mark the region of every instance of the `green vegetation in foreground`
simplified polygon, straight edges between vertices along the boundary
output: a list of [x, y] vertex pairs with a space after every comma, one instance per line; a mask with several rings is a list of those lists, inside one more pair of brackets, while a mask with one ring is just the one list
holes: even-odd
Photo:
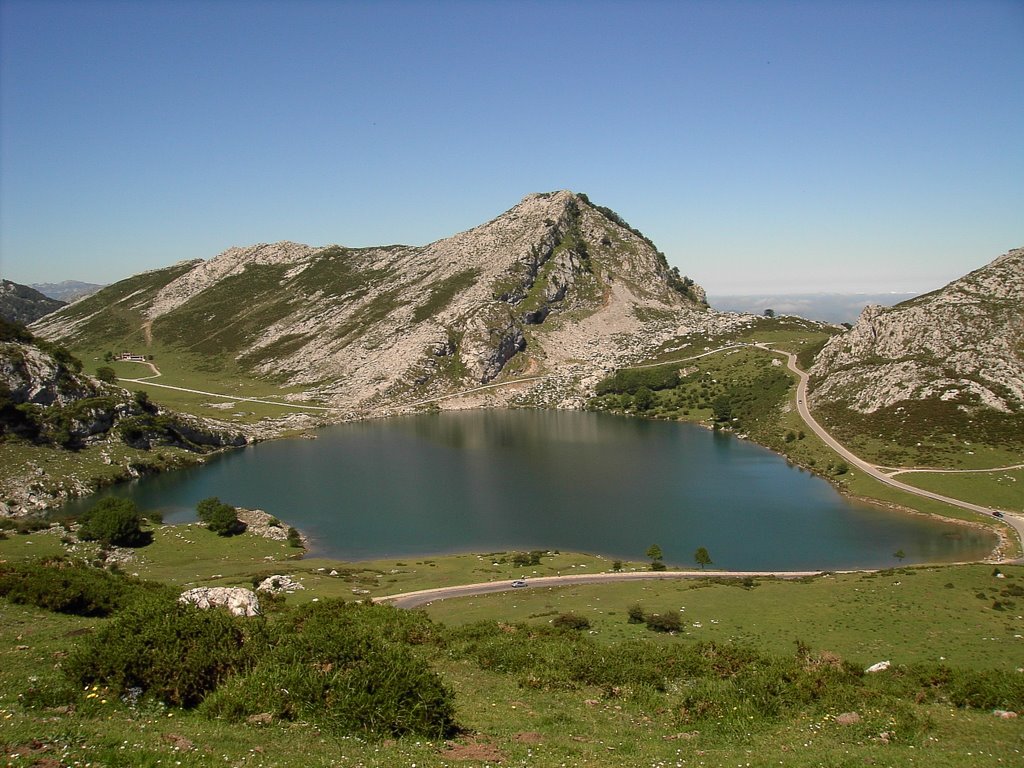
[[[14, 595], [8, 587], [27, 566], [0, 565], [0, 677], [0, 746], [27, 764], [52, 758], [53, 764], [148, 765], [366, 766], [480, 764], [545, 766], [694, 765], [1006, 765], [1019, 761], [1024, 742], [1018, 722], [995, 717], [992, 709], [1024, 710], [1024, 675], [1016, 671], [1021, 647], [1024, 568], [980, 566], [902, 569], [876, 574], [848, 574], [795, 582], [648, 582], [527, 590], [439, 603], [424, 614], [328, 601], [304, 578], [317, 603], [268, 600], [265, 618], [239, 619], [177, 605], [170, 590], [90, 569], [38, 593]], [[192, 546], [161, 539], [136, 551], [169, 563], [174, 551], [203, 545], [212, 564], [238, 574], [261, 567], [260, 549], [243, 556], [235, 545], [251, 536], [221, 537], [197, 526], [177, 526], [196, 538]], [[91, 617], [37, 607], [39, 594], [51, 598], [64, 588], [94, 596]], [[678, 615], [685, 630], [670, 636], [628, 622], [628, 608], [637, 603], [649, 614]], [[2, 542], [5, 557], [30, 550], [39, 533]], [[434, 569], [462, 572], [467, 558], [438, 558]], [[891, 671], [864, 675], [866, 664], [891, 659]], [[585, 626], [590, 630], [556, 629], [555, 624]], [[173, 638], [198, 640], [179, 647]]]

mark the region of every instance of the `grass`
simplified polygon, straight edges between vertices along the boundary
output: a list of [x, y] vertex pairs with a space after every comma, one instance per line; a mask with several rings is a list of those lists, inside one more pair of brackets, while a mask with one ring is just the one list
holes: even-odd
[[[215, 369], [204, 366], [201, 357], [156, 342], [152, 347], [146, 348], [146, 354], [153, 354], [152, 362], [161, 372], [161, 376], [143, 382], [121, 381], [121, 385], [130, 390], [145, 390], [152, 401], [164, 407], [198, 416], [243, 424], [251, 424], [266, 418], [274, 418], [301, 410], [288, 407], [241, 401], [241, 398], [284, 399], [287, 395], [304, 393], [303, 387], [288, 387], [254, 377], [239, 365], [225, 362]], [[88, 348], [74, 350], [88, 371], [108, 364], [122, 380], [152, 377], [152, 371], [146, 364], [118, 361], [104, 362], [103, 357], [109, 349]], [[168, 389], [159, 384], [222, 394], [218, 397]], [[321, 405], [316, 401], [300, 400], [300, 404]], [[235, 406], [228, 409], [217, 407], [233, 401]], [[300, 412], [318, 413], [312, 410]]]
[[977, 473], [901, 473], [896, 477], [901, 481], [919, 488], [932, 491], [954, 498], [969, 500], [976, 503], [1011, 511], [1024, 512], [1024, 470], [1016, 469]]
[[838, 404], [830, 404], [815, 411], [819, 420], [855, 453], [872, 462], [891, 467], [931, 467], [957, 469], [975, 469], [1019, 464], [1024, 453], [1024, 414], [1005, 414], [988, 410], [963, 411], [954, 402], [928, 401], [909, 401], [868, 414], [862, 414]]
[[[121, 700], [102, 687], [81, 696], [71, 711], [56, 705], [60, 661], [81, 637], [93, 634], [109, 620], [60, 615], [0, 601], [0, 746], [20, 764], [144, 765], [363, 766], [486, 764], [521, 766], [675, 766], [791, 765], [994, 766], [1018, 762], [1024, 744], [1018, 723], [994, 718], [988, 709], [966, 709], [928, 698], [915, 705], [913, 688], [894, 698], [900, 675], [857, 683], [865, 688], [851, 701], [836, 687], [818, 703], [775, 711], [774, 698], [752, 699], [727, 678], [704, 690], [709, 706], [734, 701], [736, 709], [696, 717], [679, 706], [698, 679], [663, 690], [574, 683], [545, 659], [608, 649], [609, 659], [649, 647], [645, 654], [687, 652], [702, 641], [714, 641], [728, 656], [745, 645], [770, 660], [768, 669], [791, 664], [801, 639], [813, 658], [844, 658], [858, 666], [887, 658], [900, 667], [939, 661], [952, 669], [1017, 675], [1024, 633], [1021, 597], [1024, 567], [1002, 567], [1004, 578], [996, 578], [990, 565], [900, 569], [877, 574], [845, 574], [795, 582], [758, 580], [751, 588], [709, 580], [589, 585], [553, 590], [528, 590], [442, 602], [428, 607], [429, 616], [448, 625], [442, 645], [428, 651], [432, 667], [455, 693], [456, 717], [464, 733], [445, 741], [412, 736], [380, 742], [349, 736], [301, 722], [229, 723], [147, 701]], [[147, 557], [151, 574], [163, 573], [182, 587], [202, 561], [239, 577], [263, 566], [268, 543], [243, 544], [246, 537], [201, 539], [198, 527], [175, 527], [194, 543], [186, 544], [162, 527]], [[408, 570], [409, 586], [458, 579], [484, 566], [512, 574], [509, 564], [485, 565], [473, 555], [407, 563], [380, 560], [372, 566]], [[637, 601], [648, 611], [681, 612], [687, 630], [672, 637], [626, 623], [626, 608]], [[530, 626], [541, 632], [558, 613], [571, 611], [590, 619], [593, 634], [531, 637]], [[481, 651], [505, 648], [535, 672], [508, 672], [480, 663]], [[526, 636], [474, 629], [471, 623], [481, 619], [526, 624]], [[320, 586], [306, 579], [307, 591], [288, 598], [289, 602], [327, 596]], [[564, 553], [543, 564], [600, 562]], [[853, 709], [862, 719], [857, 725], [840, 725], [835, 717]], [[173, 567], [184, 551], [204, 556]], [[1014, 602], [1010, 609], [993, 609], [994, 600]], [[342, 569], [370, 564], [324, 563]]]
[[430, 286], [430, 295], [425, 303], [417, 307], [413, 312], [413, 322], [419, 322], [433, 317], [446, 308], [457, 295], [474, 285], [480, 273], [480, 269], [472, 268], [455, 274], [444, 280], [438, 281]]
[[[1024, 622], [1024, 599], [1008, 593], [1024, 589], [1024, 566], [999, 566], [1006, 578], [995, 578], [993, 565], [975, 565], [901, 568], [879, 573], [836, 574], [798, 581], [757, 579], [747, 588], [739, 580], [645, 581], [530, 589], [435, 602], [424, 609], [433, 619], [448, 624], [463, 624], [483, 620], [520, 621], [537, 627], [549, 625], [557, 613], [574, 612], [589, 619], [595, 639], [611, 644], [649, 637], [668, 643], [684, 640], [755, 644], [762, 651], [782, 655], [792, 653], [797, 638], [816, 649], [829, 650], [865, 666], [885, 659], [897, 664], [941, 661], [960, 668], [1017, 670], [1024, 648]], [[654, 634], [641, 624], [627, 623], [627, 609], [638, 602], [647, 612], [680, 614], [685, 630], [676, 638]], [[1001, 611], [992, 607], [995, 601], [1009, 600], [1013, 605]]]

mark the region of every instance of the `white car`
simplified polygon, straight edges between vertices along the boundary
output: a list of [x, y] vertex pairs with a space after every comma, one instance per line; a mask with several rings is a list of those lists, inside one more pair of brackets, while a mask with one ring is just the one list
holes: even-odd
[[527, 586], [527, 581], [520, 579], [512, 581], [512, 587], [518, 588]]

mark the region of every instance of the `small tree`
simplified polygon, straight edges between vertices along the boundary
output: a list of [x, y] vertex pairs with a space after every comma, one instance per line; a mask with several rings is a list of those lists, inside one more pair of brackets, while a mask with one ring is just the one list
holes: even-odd
[[713, 564], [707, 549], [704, 547], [699, 547], [695, 552], [694, 557], [696, 562], [700, 567], [703, 570], [706, 565]]
[[114, 383], [117, 378], [116, 371], [112, 368], [108, 366], [102, 366], [96, 369], [96, 378], [106, 383]]
[[644, 623], [645, 619], [645, 615], [642, 607], [639, 603], [629, 606], [627, 611], [628, 617], [628, 623], [637, 624]]
[[303, 546], [301, 535], [297, 529], [293, 527], [289, 527], [287, 534], [287, 541], [290, 546], [296, 548], [302, 548]]
[[623, 566], [623, 562], [620, 560], [615, 560], [612, 565], [612, 570], [616, 572], [622, 571]]
[[650, 614], [645, 617], [645, 622], [649, 630], [664, 632], [677, 632], [681, 630], [681, 621], [678, 614]]
[[653, 393], [647, 386], [641, 386], [636, 392], [633, 399], [634, 405], [637, 411], [642, 412], [648, 411], [655, 405], [655, 398]]
[[569, 612], [560, 614], [551, 622], [555, 628], [569, 630], [582, 630], [589, 629], [591, 625], [589, 621], [586, 617]]
[[715, 397], [711, 404], [714, 418], [716, 422], [723, 422], [730, 421], [733, 415], [732, 408], [732, 402], [728, 395], [723, 393]]
[[769, 308], [764, 310], [763, 315], [768, 318], [774, 318], [775, 316], [775, 311]]
[[133, 500], [108, 497], [97, 502], [83, 517], [81, 526], [78, 532], [80, 538], [87, 541], [98, 540], [102, 545], [135, 546], [143, 543], [145, 538], [141, 529], [141, 517]]
[[652, 560], [651, 566], [651, 570], [665, 570], [665, 566], [662, 561], [663, 557], [663, 553], [659, 545], [653, 544], [647, 549], [646, 556]]
[[901, 548], [894, 553], [894, 557], [901, 561], [906, 557], [905, 553]]
[[237, 515], [236, 508], [220, 501], [218, 497], [208, 497], [197, 504], [196, 510], [199, 518], [209, 530], [221, 536], [230, 536], [240, 532], [245, 529]]

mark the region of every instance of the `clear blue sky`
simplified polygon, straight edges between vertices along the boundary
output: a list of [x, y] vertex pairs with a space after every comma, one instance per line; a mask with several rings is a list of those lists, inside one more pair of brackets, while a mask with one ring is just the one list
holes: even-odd
[[22, 283], [76, 279], [103, 283], [188, 258], [210, 258], [229, 246], [287, 239], [316, 245], [424, 244], [487, 221], [531, 192], [570, 188], [616, 210], [655, 241], [673, 263], [712, 292], [928, 291], [1024, 243], [1024, 2], [1020, 0], [805, 2], [336, 2], [0, 0], [0, 274]]

